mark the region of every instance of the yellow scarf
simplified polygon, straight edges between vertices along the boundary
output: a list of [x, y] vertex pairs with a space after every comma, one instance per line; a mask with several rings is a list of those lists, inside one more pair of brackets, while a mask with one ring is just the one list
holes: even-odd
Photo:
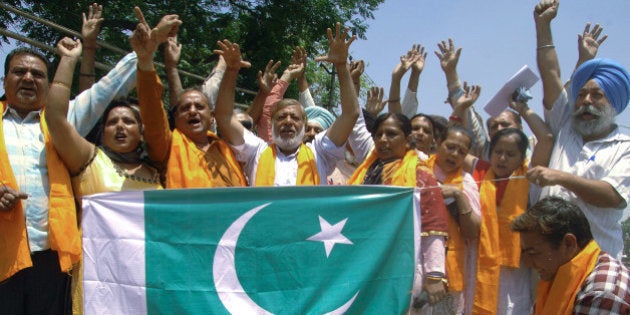
[[[464, 261], [465, 253], [465, 248], [464, 239], [462, 238], [460, 229], [458, 224], [451, 214], [447, 215], [448, 225], [448, 233], [446, 261], [446, 266], [447, 276], [449, 283], [449, 290], [456, 291], [463, 291], [465, 286], [465, 279], [464, 275], [465, 265]], [[463, 168], [461, 167], [456, 170], [448, 174], [442, 184], [448, 184], [457, 186], [460, 190], [463, 189]], [[429, 168], [434, 172], [438, 155], [433, 154], [426, 162]]]
[[[320, 180], [314, 155], [310, 148], [304, 144], [301, 144], [298, 150], [297, 156], [298, 170], [296, 185], [300, 186], [305, 185], [320, 185]], [[273, 186], [275, 179], [275, 169], [276, 151], [277, 149], [275, 144], [271, 144], [260, 156], [256, 174], [255, 186]]]
[[[414, 150], [408, 150], [401, 160], [396, 161], [399, 165], [394, 172], [391, 179], [391, 185], [414, 187], [417, 185], [416, 175], [416, 171], [418, 163], [418, 158]], [[368, 169], [378, 158], [378, 157], [373, 149], [371, 152], [362, 164], [358, 166], [354, 173], [348, 181], [348, 184], [353, 185], [361, 185]], [[387, 179], [383, 179], [383, 183], [385, 183]]]
[[[217, 137], [214, 133], [208, 132], [207, 136], [213, 141], [207, 153], [198, 149], [196, 145], [187, 137], [180, 132], [179, 130], [175, 129], [172, 134], [170, 154], [167, 165], [166, 184], [166, 188], [192, 188], [215, 187], [247, 186], [247, 182], [240, 165], [229, 146], [222, 140]], [[205, 154], [212, 154], [211, 150], [217, 151], [215, 155], [216, 158], [211, 159], [212, 166], [205, 158]]]
[[577, 293], [578, 293], [585, 280], [593, 270], [599, 257], [600, 249], [595, 241], [591, 240], [574, 258], [560, 267], [557, 272], [553, 281], [545, 281], [541, 280], [538, 285], [535, 309], [535, 315], [541, 315], [572, 314]]
[[[76, 210], [69, 173], [57, 153], [48, 132], [48, 128], [45, 122], [43, 110], [40, 114], [40, 124], [44, 137], [50, 187], [48, 215], [49, 229], [49, 241], [52, 250], [57, 251], [61, 270], [65, 272], [69, 271], [74, 263], [79, 261], [81, 254], [81, 243], [77, 223]], [[21, 201], [11, 210], [0, 214], [0, 281], [7, 279], [17, 272], [32, 265], [25, 224], [25, 216]], [[0, 181], [16, 190], [19, 189], [11, 167], [4, 140], [3, 124], [0, 123], [0, 173]], [[6, 104], [0, 101], [1, 113], [5, 112]]]
[[[480, 186], [480, 191], [482, 214], [478, 248], [477, 269], [477, 279], [473, 310], [475, 314], [495, 314], [498, 298], [498, 288], [501, 266], [516, 268], [520, 267], [520, 234], [510, 230], [510, 225], [514, 218], [525, 212], [527, 206], [529, 189], [529, 181], [525, 179], [511, 179], [508, 183], [498, 212], [496, 206], [496, 187], [494, 182], [495, 176], [493, 171], [489, 168]], [[527, 166], [525, 163], [513, 172], [512, 176], [524, 176], [527, 170]]]

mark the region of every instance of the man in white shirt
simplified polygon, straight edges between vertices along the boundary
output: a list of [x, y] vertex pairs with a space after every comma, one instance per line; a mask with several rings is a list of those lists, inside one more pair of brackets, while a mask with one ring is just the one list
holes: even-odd
[[[617, 62], [606, 59], [593, 59], [582, 64], [574, 73], [568, 91], [564, 89], [556, 53], [552, 41], [550, 22], [557, 15], [558, 1], [542, 1], [536, 8], [534, 15], [537, 29], [538, 53], [538, 64], [543, 83], [544, 93], [545, 118], [552, 130], [556, 142], [551, 157], [549, 168], [537, 167], [530, 169], [527, 175], [531, 181], [544, 188], [541, 197], [558, 196], [574, 203], [580, 207], [588, 219], [595, 239], [602, 249], [617, 258], [621, 257], [623, 246], [621, 219], [630, 199], [630, 136], [621, 132], [615, 121], [615, 116], [625, 109], [630, 98], [630, 74]], [[591, 39], [591, 45], [597, 46], [602, 42]], [[585, 31], [584, 36], [591, 35]]]

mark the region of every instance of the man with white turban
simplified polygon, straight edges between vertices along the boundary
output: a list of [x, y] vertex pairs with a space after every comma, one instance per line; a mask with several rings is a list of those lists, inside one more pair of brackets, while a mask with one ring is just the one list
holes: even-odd
[[327, 110], [321, 107], [317, 106], [310, 106], [305, 108], [307, 119], [306, 131], [303, 140], [304, 143], [308, 143], [312, 142], [316, 135], [321, 132], [329, 128], [335, 120], [335, 117]]
[[[577, 204], [588, 218], [594, 238], [602, 249], [614, 257], [620, 258], [623, 248], [623, 239], [621, 225], [623, 213], [630, 200], [630, 136], [622, 132], [615, 123], [615, 117], [627, 107], [630, 96], [630, 74], [617, 62], [607, 59], [593, 59], [584, 63], [575, 71], [568, 91], [564, 89], [561, 79], [557, 55], [553, 46], [550, 26], [551, 20], [557, 15], [558, 1], [543, 0], [536, 8], [534, 14], [537, 30], [538, 64], [543, 83], [545, 114], [546, 121], [552, 129], [556, 140], [548, 168], [536, 167], [529, 170], [527, 177], [534, 183], [543, 187], [541, 198], [548, 196], [557, 196]], [[592, 39], [591, 44], [597, 47], [601, 42]], [[586, 30], [583, 36], [592, 36]]]

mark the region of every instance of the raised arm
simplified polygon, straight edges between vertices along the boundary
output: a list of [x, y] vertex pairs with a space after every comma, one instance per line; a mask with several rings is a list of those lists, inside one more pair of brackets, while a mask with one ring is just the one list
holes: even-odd
[[144, 138], [147, 144], [147, 151], [151, 160], [158, 162], [160, 167], [164, 167], [168, 158], [171, 138], [171, 134], [162, 100], [163, 88], [155, 71], [154, 62], [154, 54], [159, 44], [167, 41], [169, 34], [175, 35], [178, 27], [181, 23], [177, 15], [170, 15], [164, 16], [158, 26], [151, 29], [141, 12], [136, 6], [136, 12], [139, 22], [130, 39], [130, 43], [138, 58], [138, 66], [137, 87], [141, 118], [144, 125]]
[[457, 67], [461, 53], [462, 48], [456, 48], [453, 39], [449, 38], [448, 41], [441, 41], [438, 45], [439, 52], [434, 51], [439, 60], [447, 82], [448, 97], [447, 102], [450, 103], [454, 111], [452, 118], [466, 128], [471, 131], [475, 139], [475, 146], [471, 149], [471, 154], [478, 156], [482, 154], [484, 147], [489, 140], [484, 128], [484, 124], [479, 115], [475, 112], [474, 107], [470, 106], [465, 111], [456, 111], [454, 105], [457, 101], [465, 92], [461, 84], [457, 70]]
[[419, 104], [417, 96], [417, 91], [419, 80], [420, 75], [424, 67], [427, 54], [423, 46], [419, 44], [414, 44], [412, 47], [412, 52], [418, 56], [417, 60], [412, 64], [411, 68], [411, 72], [407, 88], [404, 94], [401, 104], [402, 109], [402, 113], [406, 116], [410, 118], [414, 116], [417, 113]]
[[355, 61], [351, 61], [348, 65], [353, 83], [356, 95], [358, 97], [360, 96], [361, 80], [361, 76], [363, 73], [365, 68], [363, 60], [359, 60]]
[[164, 58], [165, 70], [169, 87], [169, 107], [172, 108], [176, 106], [179, 96], [183, 91], [182, 83], [178, 72], [177, 65], [181, 55], [182, 45], [177, 43], [177, 36], [168, 37], [164, 51]]
[[271, 124], [272, 116], [276, 103], [283, 99], [285, 93], [290, 83], [298, 77], [303, 70], [303, 64], [300, 60], [292, 59], [294, 63], [290, 64], [283, 72], [280, 78], [273, 87], [265, 100], [262, 110], [261, 116], [257, 123], [258, 136], [270, 144], [272, 141], [272, 126]]
[[446, 78], [449, 95], [459, 89], [461, 85], [459, 79], [457, 71], [457, 67], [459, 59], [461, 54], [462, 48], [456, 48], [454, 44], [453, 39], [449, 38], [448, 41], [441, 41], [438, 45], [439, 52], [433, 51], [440, 61], [440, 65], [444, 73]]
[[309, 85], [305, 73], [307, 60], [307, 56], [305, 48], [300, 46], [297, 46], [294, 51], [291, 57], [291, 64], [297, 63], [301, 63], [303, 67], [303, 71], [299, 75], [297, 79], [299, 92], [301, 93], [309, 89]]
[[402, 108], [400, 100], [400, 83], [402, 78], [412, 65], [420, 57], [413, 51], [411, 50], [405, 55], [400, 56], [400, 62], [397, 64], [392, 73], [392, 79], [389, 92], [388, 104], [389, 112], [394, 113], [402, 113]]
[[241, 68], [248, 68], [252, 65], [242, 59], [240, 48], [238, 44], [229, 42], [229, 40], [217, 41], [220, 49], [214, 50], [215, 53], [221, 55], [224, 59], [226, 63], [226, 71], [219, 87], [215, 109], [215, 116], [218, 128], [221, 133], [222, 137], [232, 145], [240, 145], [244, 143], [244, 127], [236, 118], [233, 114], [236, 83], [238, 73]]
[[578, 34], [578, 49], [579, 57], [575, 67], [574, 71], [582, 64], [587, 61], [594, 59], [596, 56], [600, 45], [607, 39], [608, 35], [603, 35], [600, 40], [599, 38], [604, 28], [597, 24], [590, 30], [591, 23], [587, 23], [584, 30], [582, 34]]
[[535, 7], [534, 14], [534, 18], [536, 27], [537, 45], [537, 62], [543, 86], [543, 102], [544, 106], [547, 110], [551, 110], [555, 101], [563, 90], [563, 84], [561, 80], [560, 69], [557, 55], [553, 41], [551, 30], [551, 21], [556, 17], [559, 5], [558, 0], [543, 0]]
[[280, 60], [274, 63], [273, 59], [269, 61], [265, 68], [264, 72], [259, 70], [257, 75], [257, 79], [259, 88], [257, 93], [251, 105], [248, 109], [248, 113], [252, 119], [255, 125], [257, 125], [262, 115], [263, 108], [265, 104], [265, 101], [271, 92], [272, 88], [277, 84], [278, 78], [276, 72], [281, 64]]
[[[98, 121], [111, 101], [117, 98], [126, 96], [134, 87], [136, 83], [137, 57], [135, 53], [130, 53], [120, 60], [115, 67], [89, 89], [82, 92], [75, 99], [71, 101], [68, 114], [68, 119], [81, 135], [86, 136]], [[173, 19], [173, 17], [181, 24], [176, 15], [166, 15], [158, 24], [156, 28], [160, 36], [160, 43], [165, 41], [171, 31]], [[176, 27], [173, 33], [177, 33]]]
[[408, 89], [413, 92], [417, 92], [419, 82], [419, 78], [424, 68], [427, 55], [427, 52], [425, 52], [425, 48], [420, 44], [414, 44], [412, 47], [412, 51], [419, 57], [415, 61], [411, 66], [411, 72], [408, 84]]
[[56, 148], [59, 155], [71, 174], [76, 174], [89, 160], [93, 154], [94, 146], [80, 135], [67, 120], [68, 107], [74, 70], [82, 50], [81, 43], [78, 39], [75, 41], [65, 36], [57, 45], [57, 51], [61, 58], [54, 78], [49, 90], [46, 107], [44, 111], [44, 115], [52, 141]]
[[377, 117], [384, 108], [387, 101], [383, 101], [384, 93], [384, 87], [379, 87], [374, 86], [367, 91], [367, 98], [365, 108], [368, 113], [374, 117]]
[[316, 106], [315, 102], [310, 92], [309, 85], [306, 76], [307, 57], [306, 50], [302, 47], [296, 47], [292, 57], [292, 63], [302, 62], [303, 69], [297, 80], [298, 84], [299, 94], [299, 101], [305, 109], [306, 108], [312, 106]]
[[528, 107], [527, 102], [517, 101], [519, 102], [510, 101], [509, 106], [518, 113], [526, 122], [536, 138], [537, 142], [533, 149], [532, 157], [530, 162], [531, 166], [548, 166], [554, 143], [554, 137], [550, 127], [545, 122], [538, 114]]
[[450, 120], [449, 118], [449, 126], [454, 125], [465, 127], [463, 119], [457, 117], [464, 117], [469, 111], [480, 95], [481, 91], [481, 86], [477, 85], [473, 85], [469, 86], [467, 82], [464, 81], [463, 92], [460, 96], [455, 99], [451, 101], [453, 110], [452, 115]]
[[221, 81], [225, 72], [226, 66], [225, 62], [222, 57], [219, 56], [217, 64], [214, 68], [211, 73], [206, 79], [203, 83], [201, 88], [203, 93], [208, 97], [209, 103], [210, 105], [215, 106], [219, 87]]
[[350, 72], [346, 66], [349, 46], [357, 38], [354, 35], [347, 40], [349, 30], [347, 27], [341, 34], [341, 23], [336, 23], [335, 38], [330, 28], [327, 29], [327, 34], [330, 47], [328, 54], [317, 58], [317, 61], [326, 61], [332, 63], [337, 70], [340, 87], [341, 105], [341, 114], [326, 132], [326, 136], [339, 147], [344, 144], [352, 130], [359, 115], [359, 110], [358, 99], [356, 96]]
[[96, 40], [102, 23], [104, 19], [102, 17], [102, 6], [94, 2], [89, 8], [87, 18], [85, 13], [82, 13], [82, 21], [83, 55], [81, 60], [79, 84], [79, 93], [89, 88], [95, 83], [95, 53], [97, 46]]
[[[457, 117], [463, 117], [464, 113], [474, 114], [471, 108], [478, 98], [481, 92], [481, 86], [477, 85], [469, 86], [467, 82], [464, 82], [463, 92], [457, 99], [451, 99], [453, 110], [452, 116], [449, 120], [449, 126], [464, 126], [466, 129], [466, 125], [461, 118], [457, 120]], [[473, 154], [471, 149], [471, 152], [465, 158], [463, 167], [466, 172], [473, 173], [473, 166], [477, 158], [481, 154]]]

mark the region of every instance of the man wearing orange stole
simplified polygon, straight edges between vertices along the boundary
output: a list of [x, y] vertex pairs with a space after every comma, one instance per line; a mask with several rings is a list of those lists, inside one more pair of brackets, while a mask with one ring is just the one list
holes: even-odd
[[512, 230], [520, 233], [521, 239], [522, 256], [525, 263], [538, 271], [540, 277], [535, 304], [532, 311], [535, 315], [546, 314], [630, 314], [630, 282], [628, 269], [618, 260], [601, 250], [593, 238], [588, 221], [578, 206], [557, 197], [550, 197], [541, 200], [526, 212], [515, 219], [512, 224]]

